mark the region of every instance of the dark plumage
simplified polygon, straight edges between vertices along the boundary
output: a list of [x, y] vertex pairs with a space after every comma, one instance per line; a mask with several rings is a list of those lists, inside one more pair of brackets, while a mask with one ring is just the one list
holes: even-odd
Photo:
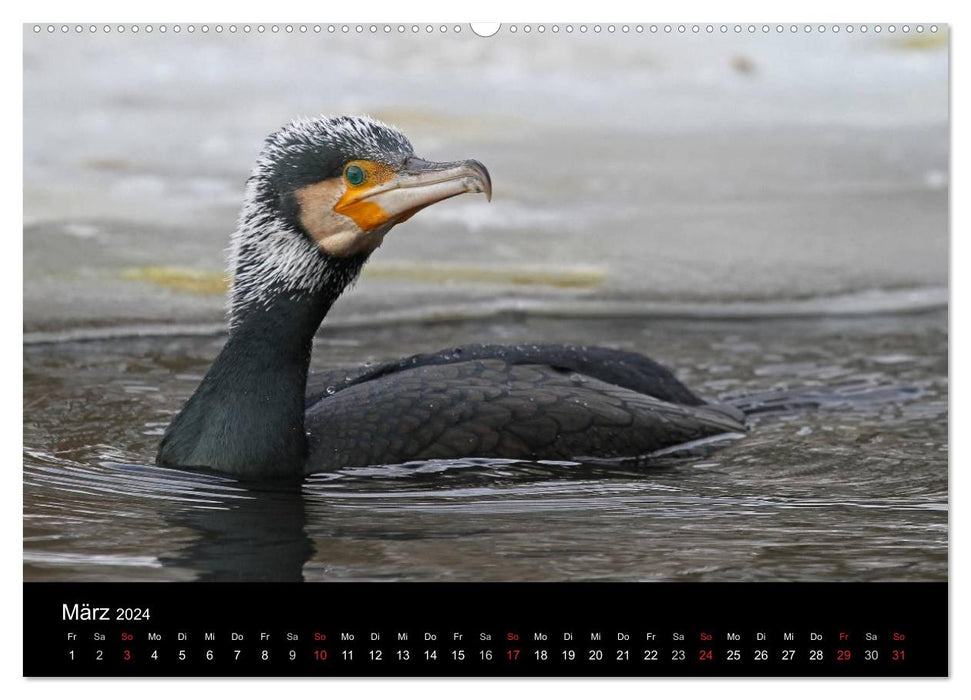
[[376, 367], [344, 379], [346, 373], [315, 376], [307, 402], [306, 425], [311, 436], [308, 471], [426, 459], [481, 457], [559, 460], [647, 456], [653, 452], [713, 435], [743, 431], [743, 414], [728, 406], [706, 406], [662, 367], [642, 355], [596, 347], [472, 345], [411, 358]]
[[157, 457], [160, 464], [213, 469], [248, 478], [293, 478], [316, 471], [417, 460], [475, 457], [545, 460], [637, 458], [708, 437], [745, 431], [743, 414], [735, 408], [704, 403], [660, 365], [641, 355], [598, 347], [542, 345], [471, 345], [412, 357], [351, 372], [327, 373], [307, 379], [313, 335], [331, 306], [390, 229], [427, 205], [464, 192], [492, 192], [488, 174], [479, 162], [429, 163], [415, 157], [407, 139], [395, 130], [366, 118], [341, 117], [299, 121], [270, 136], [247, 186], [247, 197], [233, 244], [234, 279], [229, 340], [198, 389], [166, 431]]

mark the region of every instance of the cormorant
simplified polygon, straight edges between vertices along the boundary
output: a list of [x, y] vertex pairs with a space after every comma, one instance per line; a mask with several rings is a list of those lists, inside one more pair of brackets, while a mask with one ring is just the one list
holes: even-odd
[[699, 439], [745, 431], [743, 413], [732, 407], [704, 403], [663, 367], [642, 355], [599, 347], [546, 345], [472, 345], [416, 356], [354, 372], [308, 378], [312, 340], [326, 313], [393, 227], [429, 205], [463, 193], [492, 193], [489, 172], [477, 160], [437, 163], [417, 158], [408, 139], [394, 128], [367, 117], [340, 116], [296, 120], [269, 136], [247, 183], [245, 200], [231, 244], [230, 326], [228, 340], [198, 388], [165, 432], [157, 456], [158, 464], [215, 470], [248, 479], [290, 478], [340, 468], [442, 458], [500, 458], [534, 460], [565, 460], [642, 457]]

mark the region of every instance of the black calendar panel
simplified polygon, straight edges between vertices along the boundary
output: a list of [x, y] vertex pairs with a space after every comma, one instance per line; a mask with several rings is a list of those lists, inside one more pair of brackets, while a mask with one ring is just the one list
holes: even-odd
[[25, 676], [866, 676], [947, 676], [947, 584], [688, 584], [648, 583], [473, 584], [331, 583], [312, 584], [204, 583], [140, 584], [25, 584]]

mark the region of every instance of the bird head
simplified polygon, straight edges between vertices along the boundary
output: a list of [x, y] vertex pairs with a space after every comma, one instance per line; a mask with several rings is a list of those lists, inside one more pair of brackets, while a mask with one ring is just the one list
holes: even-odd
[[[367, 116], [339, 116], [295, 120], [268, 137], [248, 183], [247, 195], [232, 247], [234, 274], [233, 307], [266, 290], [317, 291], [340, 272], [352, 278], [392, 228], [431, 204], [465, 193], [485, 193], [491, 200], [491, 181], [488, 171], [479, 161], [430, 162], [416, 156], [409, 140], [400, 131]], [[341, 279], [341, 288], [352, 280]]]

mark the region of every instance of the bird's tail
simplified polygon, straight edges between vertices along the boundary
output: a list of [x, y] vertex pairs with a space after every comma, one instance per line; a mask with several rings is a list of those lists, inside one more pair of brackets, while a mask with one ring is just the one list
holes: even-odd
[[753, 416], [768, 413], [796, 413], [811, 409], [884, 404], [918, 398], [925, 392], [922, 387], [911, 385], [875, 384], [867, 381], [860, 381], [842, 384], [777, 390], [724, 398], [719, 401], [739, 410], [747, 416]]

